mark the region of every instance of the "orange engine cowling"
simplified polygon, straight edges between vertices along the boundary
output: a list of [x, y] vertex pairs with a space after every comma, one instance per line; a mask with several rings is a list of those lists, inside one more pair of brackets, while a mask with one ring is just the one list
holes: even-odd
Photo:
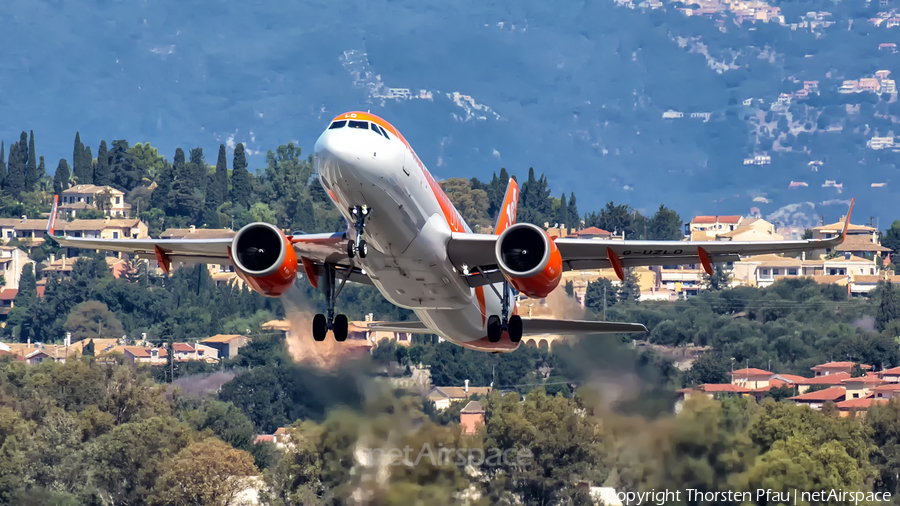
[[254, 291], [269, 297], [280, 297], [293, 285], [296, 278], [298, 263], [295, 251], [283, 232], [273, 225], [266, 223], [253, 223], [245, 226], [235, 235], [229, 252], [236, 272]]
[[496, 256], [499, 268], [510, 283], [519, 291], [532, 298], [544, 298], [559, 285], [563, 269], [561, 256], [555, 244], [545, 231], [533, 224], [519, 223], [509, 227], [500, 235], [496, 243]]

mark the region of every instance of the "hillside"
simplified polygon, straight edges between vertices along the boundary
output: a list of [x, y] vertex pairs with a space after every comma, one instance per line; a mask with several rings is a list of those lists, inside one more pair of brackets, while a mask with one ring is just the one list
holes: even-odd
[[[784, 27], [776, 21], [736, 24], [734, 11], [687, 17], [682, 4], [636, 5], [606, 1], [555, 3], [524, 1], [512, 6], [471, 1], [425, 5], [415, 2], [272, 2], [192, 4], [166, 0], [138, 3], [97, 1], [90, 5], [12, 0], [0, 18], [0, 41], [7, 50], [0, 85], [6, 99], [0, 105], [0, 137], [11, 143], [22, 129], [33, 129], [50, 168], [61, 157], [69, 158], [75, 130], [95, 152], [100, 139], [123, 138], [150, 142], [171, 160], [176, 146], [201, 146], [211, 153], [219, 143], [246, 143], [251, 167], [264, 166], [263, 151], [292, 140], [309, 150], [330, 117], [349, 109], [369, 109], [398, 125], [437, 177], [488, 177], [502, 166], [523, 178], [529, 165], [549, 175], [553, 193], [576, 191], [586, 211], [613, 199], [649, 211], [663, 201], [683, 214], [748, 213], [753, 206], [767, 216], [790, 204], [811, 203], [787, 220], [805, 226], [823, 214], [832, 222], [840, 216], [851, 196], [858, 197], [860, 215], [888, 220], [897, 156], [889, 149], [876, 151], [865, 147], [870, 137], [891, 135], [896, 111], [890, 94], [837, 94], [843, 80], [872, 76], [878, 70], [896, 68], [897, 54], [877, 49], [900, 31], [866, 22], [892, 6], [860, 7], [818, 1], [783, 4]], [[795, 93], [805, 80], [819, 80], [819, 92], [781, 112], [769, 110], [781, 93]], [[827, 10], [833, 25], [810, 26], [807, 13]], [[387, 88], [403, 88], [430, 98], [393, 98]], [[771, 155], [772, 165], [743, 165], [745, 157]], [[669, 109], [684, 113], [684, 118], [663, 119]], [[691, 118], [691, 113], [709, 113], [709, 117]]]

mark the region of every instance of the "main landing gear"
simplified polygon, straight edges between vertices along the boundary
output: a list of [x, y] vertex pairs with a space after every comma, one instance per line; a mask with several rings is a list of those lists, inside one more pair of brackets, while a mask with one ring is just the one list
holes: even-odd
[[[503, 286], [503, 295], [497, 293], [501, 300], [501, 316], [492, 315], [488, 318], [487, 325], [488, 340], [493, 343], [499, 342], [504, 331], [508, 333], [509, 338], [511, 342], [516, 343], [520, 342], [523, 334], [523, 324], [520, 316], [516, 315], [509, 316], [510, 296], [510, 291], [508, 281], [504, 281]], [[492, 289], [497, 292], [496, 288], [491, 284]]]
[[341, 280], [339, 286], [335, 287], [335, 283], [338, 271], [333, 264], [325, 264], [325, 274], [321, 279], [321, 286], [327, 300], [327, 314], [316, 314], [313, 319], [312, 330], [315, 341], [324, 341], [330, 329], [333, 333], [336, 341], [341, 342], [345, 341], [348, 335], [349, 329], [349, 323], [346, 315], [340, 314], [335, 316], [335, 301], [346, 281], [352, 271], [352, 266], [349, 266], [347, 272]]
[[355, 222], [356, 236], [354, 241], [348, 242], [348, 247], [347, 251], [349, 258], [353, 258], [358, 254], [360, 258], [366, 258], [368, 251], [367, 242], [362, 238], [364, 234], [367, 219], [372, 214], [373, 210], [366, 205], [361, 206], [355, 206], [350, 208], [350, 212], [355, 218]]

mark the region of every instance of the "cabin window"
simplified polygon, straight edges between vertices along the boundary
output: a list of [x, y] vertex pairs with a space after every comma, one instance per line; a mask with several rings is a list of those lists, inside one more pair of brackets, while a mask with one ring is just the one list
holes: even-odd
[[351, 128], [364, 129], [368, 129], [368, 122], [364, 121], [362, 121], [350, 120], [348, 126]]
[[332, 123], [329, 127], [329, 129], [337, 129], [341, 128], [345, 126], [347, 122], [344, 120], [340, 120], [342, 121], [336, 121]]

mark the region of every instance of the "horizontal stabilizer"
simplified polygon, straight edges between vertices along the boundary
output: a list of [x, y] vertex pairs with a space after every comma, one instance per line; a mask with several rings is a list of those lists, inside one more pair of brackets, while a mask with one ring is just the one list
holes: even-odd
[[648, 332], [643, 324], [599, 321], [564, 320], [552, 319], [522, 318], [524, 336], [553, 335], [575, 335], [621, 333], [644, 333]]
[[375, 331], [401, 332], [415, 334], [431, 334], [435, 333], [420, 321], [407, 321], [405, 322], [387, 322], [371, 323], [368, 328]]

